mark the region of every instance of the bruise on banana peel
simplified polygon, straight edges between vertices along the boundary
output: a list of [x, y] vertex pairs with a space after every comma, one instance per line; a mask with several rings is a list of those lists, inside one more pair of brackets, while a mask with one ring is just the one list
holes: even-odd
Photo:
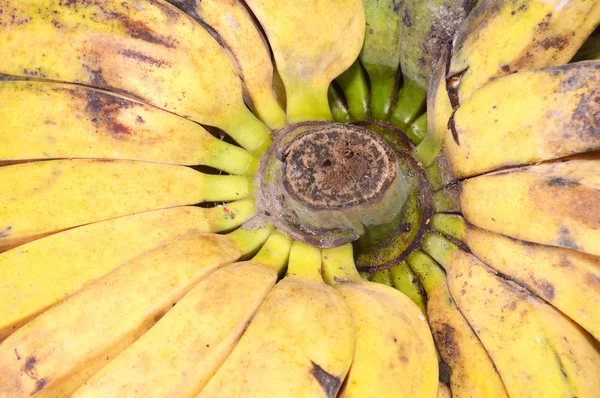
[[473, 254], [503, 276], [518, 283], [554, 306], [579, 324], [596, 338], [600, 338], [600, 320], [597, 309], [600, 304], [600, 257], [564, 248], [545, 246], [511, 238], [478, 228], [457, 215], [436, 214], [432, 219], [432, 226], [439, 231], [464, 243]]
[[600, 3], [596, 0], [553, 0], [549, 1], [531, 0], [482, 0], [472, 11], [458, 32], [454, 40], [454, 49], [447, 77], [461, 75], [457, 93], [459, 103], [464, 102], [478, 89], [498, 77], [519, 71], [564, 64], [570, 60], [585, 40], [600, 23]]
[[[243, 103], [241, 83], [225, 52], [211, 36], [191, 18], [171, 5], [155, 0], [136, 0], [125, 2], [113, 0], [90, 0], [83, 2], [55, 1], [50, 4], [41, 0], [23, 1], [1, 0], [0, 8], [8, 11], [0, 15], [1, 32], [0, 37], [0, 73], [84, 84], [109, 90], [149, 103], [195, 121], [223, 129], [241, 145], [251, 151], [260, 152], [271, 141], [268, 129], [253, 116]], [[37, 52], [25, 49], [21, 43], [25, 40], [36, 43]], [[217, 79], [220, 85], [212, 84]]]
[[15, 82], [0, 82], [0, 100], [4, 104], [0, 110], [0, 117], [4, 122], [0, 128], [0, 138], [5, 144], [0, 149], [0, 158], [15, 161], [42, 159], [77, 158], [102, 158], [135, 160], [192, 165], [206, 165], [234, 174], [254, 174], [258, 165], [257, 159], [237, 146], [228, 144], [214, 137], [198, 124], [151, 106], [108, 92], [77, 85], [48, 82]]
[[522, 72], [497, 79], [475, 92], [452, 116], [452, 129], [447, 130], [444, 142], [444, 159], [438, 159], [438, 165], [432, 168], [443, 186], [455, 180], [503, 168], [534, 163], [600, 149], [600, 68], [600, 61], [588, 61], [561, 66]]
[[481, 228], [522, 240], [547, 245], [564, 247], [600, 256], [600, 182], [597, 177], [600, 173], [600, 164], [597, 160], [597, 155], [591, 154], [533, 166], [506, 170], [475, 177], [447, 187], [433, 196], [437, 212], [462, 212], [468, 221]]

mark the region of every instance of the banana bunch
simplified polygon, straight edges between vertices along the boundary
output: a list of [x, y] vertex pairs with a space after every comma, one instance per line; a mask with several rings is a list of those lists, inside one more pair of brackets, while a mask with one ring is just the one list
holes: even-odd
[[[597, 55], [600, 1], [596, 0], [404, 0], [129, 0], [0, 0], [0, 398], [33, 397], [419, 397], [598, 397], [600, 382], [600, 65]], [[307, 196], [324, 182], [331, 182], [335, 201], [374, 183], [384, 157], [406, 191], [383, 225], [364, 226], [365, 234], [355, 242], [323, 243], [330, 214], [356, 211], [352, 206], [306, 207], [295, 219], [312, 221], [310, 237], [280, 228], [278, 197], [263, 188], [280, 174], [305, 183]], [[366, 156], [370, 141], [351, 140], [342, 122], [384, 140], [377, 156]], [[336, 150], [328, 153], [318, 140], [295, 152], [296, 142], [318, 131], [332, 134]], [[368, 190], [356, 201], [364, 205], [363, 220], [389, 196], [371, 203]], [[283, 173], [272, 168], [291, 160], [306, 167]]]

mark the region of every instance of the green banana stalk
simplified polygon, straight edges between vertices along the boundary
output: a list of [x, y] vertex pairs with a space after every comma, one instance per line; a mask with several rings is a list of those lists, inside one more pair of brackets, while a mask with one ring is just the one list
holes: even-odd
[[334, 86], [333, 84], [330, 84], [328, 91], [328, 100], [330, 108], [334, 121], [342, 123], [348, 123], [352, 120], [347, 106], [344, 101], [341, 95]]
[[407, 262], [404, 261], [389, 269], [392, 279], [392, 283], [395, 288], [403, 293], [411, 299], [421, 310], [425, 314], [427, 314], [424, 293], [424, 291], [417, 277]]
[[365, 35], [365, 40], [359, 58], [369, 77], [371, 92], [370, 108], [372, 117], [377, 120], [387, 120], [391, 111], [397, 87], [397, 76], [400, 63], [400, 35], [401, 25], [400, 20], [401, 2], [394, 0], [363, 0], [367, 27]]
[[350, 115], [353, 121], [364, 120], [368, 118], [369, 112], [369, 92], [365, 75], [359, 62], [355, 61], [347, 70], [335, 79], [335, 80], [340, 87], [345, 97], [348, 107]]
[[416, 120], [425, 108], [425, 104], [427, 93], [419, 84], [405, 76], [403, 83], [398, 95], [398, 99], [390, 116], [390, 122], [395, 126], [402, 130], [406, 130], [412, 122]]
[[371, 281], [377, 283], [382, 284], [388, 286], [392, 286], [392, 277], [389, 269], [385, 269], [387, 270], [380, 271], [372, 275]]

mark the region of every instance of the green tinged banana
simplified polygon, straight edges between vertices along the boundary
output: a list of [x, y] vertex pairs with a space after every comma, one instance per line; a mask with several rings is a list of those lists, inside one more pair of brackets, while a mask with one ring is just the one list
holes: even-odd
[[344, 101], [342, 96], [335, 87], [334, 84], [330, 84], [328, 91], [328, 100], [330, 108], [334, 121], [340, 123], [349, 123], [352, 119], [348, 107]]
[[355, 121], [366, 120], [369, 116], [369, 91], [365, 75], [360, 63], [356, 60], [350, 67], [339, 76], [337, 77], [335, 81], [342, 91], [348, 107], [351, 118]]
[[370, 100], [370, 113], [372, 118], [376, 120], [387, 120], [391, 111], [397, 87], [397, 78], [401, 55], [400, 36], [401, 25], [400, 20], [401, 0], [363, 0], [366, 24], [365, 40], [359, 58], [369, 77], [371, 93]]
[[[403, 79], [403, 83], [398, 95], [398, 99], [394, 107], [390, 116], [390, 123], [406, 132], [410, 125], [419, 117], [426, 105], [426, 90], [424, 89], [412, 80], [404, 76]], [[421, 141], [410, 138], [417, 144]]]
[[414, 302], [425, 315], [426, 313], [426, 306], [425, 304], [426, 300], [422, 286], [414, 273], [406, 261], [403, 261], [397, 265], [390, 268], [390, 272], [392, 280], [393, 287], [402, 292]]

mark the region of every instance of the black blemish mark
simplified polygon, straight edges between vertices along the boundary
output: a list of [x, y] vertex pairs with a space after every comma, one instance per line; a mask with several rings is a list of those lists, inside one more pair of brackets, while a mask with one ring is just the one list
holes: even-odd
[[410, 231], [411, 227], [411, 223], [404, 223], [406, 224], [402, 224], [400, 228], [402, 232], [406, 232]]
[[553, 14], [551, 12], [547, 14], [546, 15], [542, 21], [538, 25], [538, 32], [542, 32], [545, 30], [546, 30], [550, 23], [550, 20]]
[[4, 231], [0, 232], [0, 239], [5, 238], [11, 235], [12, 226], [8, 226]]
[[140, 62], [149, 64], [157, 67], [170, 66], [170, 64], [168, 61], [162, 60], [155, 58], [134, 50], [126, 49], [128, 50], [120, 50], [118, 53], [126, 57], [134, 59], [140, 61]]
[[565, 178], [559, 177], [554, 177], [547, 180], [546, 185], [547, 185], [551, 187], [573, 187], [579, 185], [577, 182], [569, 180]]
[[434, 330], [434, 336], [435, 340], [444, 350], [449, 357], [454, 358], [459, 358], [461, 354], [460, 349], [456, 341], [455, 336], [455, 329], [450, 325], [444, 323]]
[[136, 118], [136, 123], [143, 124], [145, 123], [145, 121], [142, 117], [138, 115]]
[[409, 28], [412, 27], [412, 19], [407, 9], [406, 8], [402, 17], [402, 20], [405, 26]]
[[459, 137], [458, 130], [457, 132], [455, 121], [455, 114], [453, 113], [448, 122], [448, 126], [447, 127], [451, 130], [452, 136], [456, 144], [460, 146]]
[[32, 372], [34, 368], [37, 361], [37, 359], [33, 356], [29, 356], [26, 360], [26, 362], [23, 368], [23, 369], [26, 373], [28, 372]]
[[126, 136], [136, 135], [136, 132], [129, 127], [121, 123], [118, 119], [119, 112], [123, 109], [133, 106], [133, 103], [124, 99], [98, 91], [89, 89], [91, 90], [86, 90], [86, 96], [87, 104], [85, 110], [92, 116], [91, 121], [100, 125], [108, 130], [113, 138], [120, 139]]
[[548, 49], [552, 48], [556, 49], [560, 51], [564, 50], [568, 43], [568, 39], [564, 37], [558, 36], [554, 36], [556, 37], [550, 37], [545, 39], [541, 42], [539, 44], [544, 50], [548, 50]]
[[571, 233], [568, 229], [564, 228], [562, 228], [559, 233], [559, 238], [556, 243], [561, 246], [569, 248], [576, 250], [580, 250], [579, 246], [571, 240]]
[[401, 1], [393, 0], [393, 5], [394, 3], [393, 9], [396, 14], [400, 15], [400, 11], [402, 10], [403, 1]]
[[544, 283], [542, 287], [543, 296], [549, 300], [552, 300], [554, 297], [555, 291], [554, 286], [548, 283]]
[[439, 362], [439, 373], [438, 380], [443, 383], [449, 385], [451, 376], [451, 370], [447, 364], [443, 362]]
[[21, 358], [18, 353], [16, 347], [14, 350], [17, 360], [21, 360]]
[[311, 361], [313, 368], [310, 372], [316, 379], [321, 386], [325, 392], [328, 398], [335, 398], [340, 387], [341, 383], [340, 378], [334, 376], [328, 373], [317, 364]]
[[510, 71], [510, 66], [508, 64], [505, 64], [501, 65], [501, 70], [504, 72], [509, 73]]
[[85, 69], [89, 76], [89, 80], [90, 84], [96, 86], [104, 88], [110, 88], [109, 84], [105, 81], [102, 73], [102, 69], [100, 68], [96, 69], [92, 69], [85, 65], [82, 67]]
[[31, 392], [30, 396], [34, 395], [35, 394], [41, 390], [46, 386], [48, 382], [46, 379], [43, 378], [38, 380], [37, 379], [35, 389]]
[[142, 22], [133, 20], [126, 15], [116, 12], [109, 12], [108, 16], [121, 22], [124, 27], [132, 38], [139, 39], [151, 43], [160, 45], [169, 48], [175, 48], [176, 44], [176, 40], [170, 37], [162, 37], [152, 30], [149, 26]]
[[196, 0], [166, 0], [171, 4], [176, 7], [190, 16], [196, 21], [201, 21], [200, 17], [196, 10]]

